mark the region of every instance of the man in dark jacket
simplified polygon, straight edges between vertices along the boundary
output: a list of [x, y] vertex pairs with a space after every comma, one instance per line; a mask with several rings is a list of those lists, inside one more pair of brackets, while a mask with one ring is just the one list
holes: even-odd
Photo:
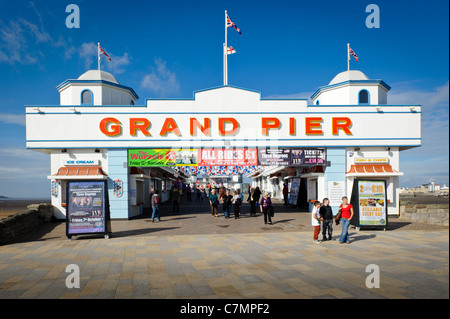
[[323, 241], [327, 241], [326, 234], [328, 230], [328, 240], [332, 240], [332, 234], [333, 230], [332, 225], [333, 227], [333, 213], [331, 207], [330, 205], [329, 207], [329, 201], [328, 197], [323, 199], [323, 204], [320, 209], [319, 212], [320, 215], [323, 220], [322, 233], [323, 237]]

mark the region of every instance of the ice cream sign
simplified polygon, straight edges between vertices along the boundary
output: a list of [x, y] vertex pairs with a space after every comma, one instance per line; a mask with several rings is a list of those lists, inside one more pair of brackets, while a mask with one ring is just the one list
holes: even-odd
[[68, 160], [64, 161], [64, 166], [98, 166], [99, 164], [99, 160]]

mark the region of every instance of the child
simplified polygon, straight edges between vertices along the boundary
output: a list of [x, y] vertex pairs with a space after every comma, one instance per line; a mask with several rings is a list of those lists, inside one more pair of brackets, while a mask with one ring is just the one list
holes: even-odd
[[319, 244], [320, 244], [320, 241], [318, 239], [318, 238], [320, 231], [320, 222], [322, 219], [320, 216], [319, 209], [320, 211], [320, 205], [321, 205], [319, 201], [315, 201], [314, 204], [314, 206], [312, 210], [311, 217], [312, 226], [314, 227], [314, 238], [313, 242]]
[[320, 215], [323, 221], [322, 232], [323, 237], [323, 241], [327, 241], [326, 234], [328, 230], [328, 240], [332, 240], [332, 235], [333, 229], [332, 224], [333, 226], [333, 213], [331, 208], [329, 205], [329, 201], [328, 197], [323, 199], [323, 204], [320, 208]]

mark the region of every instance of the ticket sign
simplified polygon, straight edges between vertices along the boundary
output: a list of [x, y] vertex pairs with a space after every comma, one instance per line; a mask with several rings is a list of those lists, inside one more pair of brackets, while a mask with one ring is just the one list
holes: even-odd
[[307, 166], [326, 165], [326, 148], [291, 148], [287, 149], [269, 148], [259, 148], [258, 151], [258, 165], [265, 166]]
[[107, 191], [106, 181], [67, 181], [67, 194], [66, 231], [67, 238], [73, 235], [88, 234], [108, 234], [109, 209]]
[[365, 227], [363, 226], [372, 227], [377, 227], [386, 228], [387, 224], [387, 210], [386, 187], [386, 180], [355, 180], [352, 195], [352, 204], [354, 207], [354, 219], [352, 219], [352, 224], [356, 223], [356, 226]]

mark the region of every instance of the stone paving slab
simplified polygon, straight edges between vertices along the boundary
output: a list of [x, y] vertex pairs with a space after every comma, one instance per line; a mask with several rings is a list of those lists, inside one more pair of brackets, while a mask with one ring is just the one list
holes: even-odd
[[[350, 231], [352, 244], [339, 244], [337, 240], [341, 230], [339, 226], [335, 227], [334, 240], [315, 245], [312, 241], [312, 230], [309, 213], [278, 205], [273, 225], [264, 225], [262, 216], [250, 217], [245, 211], [239, 220], [210, 217], [207, 204], [185, 203], [181, 204], [181, 214], [170, 214], [171, 207], [163, 206], [161, 223], [151, 223], [147, 215], [131, 221], [112, 221], [113, 234], [108, 240], [98, 236], [82, 236], [77, 240], [68, 240], [65, 236], [65, 223], [50, 224], [14, 244], [0, 246], [0, 299], [22, 299], [27, 298], [60, 299], [122, 299], [126, 298], [185, 299], [260, 298], [281, 299], [340, 298], [449, 298], [449, 237], [448, 228], [420, 225], [392, 219], [387, 231], [376, 230]], [[80, 270], [80, 288], [67, 289], [65, 268], [70, 264], [78, 265]], [[380, 269], [380, 288], [366, 288], [366, 266], [375, 263]]]
[[[435, 230], [432, 235], [422, 230], [402, 231], [401, 236], [391, 236], [391, 232], [375, 231], [351, 232], [352, 245], [340, 245], [336, 240], [313, 244], [309, 232], [242, 234], [180, 235], [156, 237], [138, 237], [132, 236], [106, 239], [100, 238], [20, 243], [0, 247], [0, 298], [209, 298], [346, 298], [448, 298], [449, 279], [448, 274], [448, 231]], [[80, 266], [81, 285], [79, 289], [68, 289], [65, 284], [66, 273], [65, 268], [69, 263]], [[380, 270], [380, 288], [367, 288], [365, 282], [367, 275], [366, 266], [370, 264], [377, 264]], [[74, 252], [64, 257], [69, 251]]]

